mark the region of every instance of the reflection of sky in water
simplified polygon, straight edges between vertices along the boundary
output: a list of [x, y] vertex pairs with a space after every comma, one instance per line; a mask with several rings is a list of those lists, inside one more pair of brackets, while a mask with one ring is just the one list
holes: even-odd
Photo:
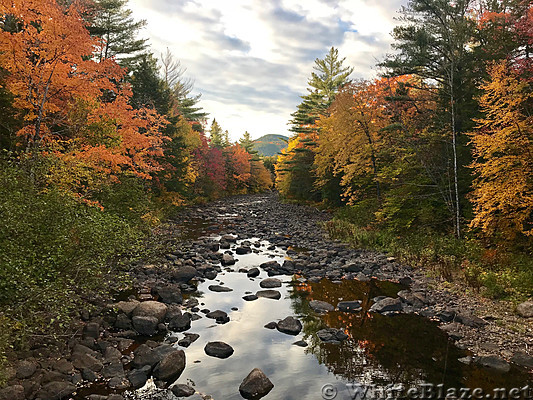
[[[242, 399], [238, 391], [239, 385], [253, 368], [260, 368], [274, 384], [274, 388], [264, 399], [321, 399], [321, 386], [333, 382], [340, 392], [335, 399], [348, 399], [353, 397], [341, 382], [356, 381], [365, 384], [399, 382], [412, 384], [425, 378], [440, 384], [444, 362], [443, 353], [450, 358], [450, 383], [462, 383], [474, 387], [486, 385], [496, 387], [511, 383], [509, 374], [501, 377], [473, 367], [467, 367], [457, 362], [457, 358], [464, 355], [452, 346], [447, 347], [447, 338], [433, 323], [415, 315], [402, 315], [391, 317], [362, 313], [348, 314], [335, 311], [319, 317], [310, 311], [306, 298], [328, 301], [335, 306], [339, 300], [363, 300], [364, 310], [370, 305], [370, 298], [382, 294], [394, 296], [399, 286], [386, 282], [369, 282], [345, 281], [338, 285], [327, 281], [308, 285], [304, 284], [294, 291], [288, 284], [293, 277], [276, 276], [284, 282], [281, 288], [275, 288], [282, 293], [282, 300], [260, 298], [249, 303], [241, 299], [246, 293], [261, 290], [259, 282], [268, 276], [263, 270], [258, 278], [248, 278], [245, 273], [223, 271], [215, 280], [209, 280], [198, 285], [200, 309], [223, 310], [230, 316], [230, 323], [220, 325], [205, 317], [193, 322], [189, 333], [199, 333], [201, 338], [185, 349], [187, 361], [185, 370], [176, 383], [194, 383], [195, 389], [218, 400]], [[255, 267], [266, 261], [276, 260], [282, 264], [285, 254], [282, 250], [267, 250], [268, 243], [262, 241], [260, 254], [233, 255], [239, 262], [228, 268], [233, 271]], [[290, 315], [296, 315], [303, 321], [304, 329], [297, 337], [264, 328], [265, 324], [285, 318]], [[350, 338], [340, 345], [320, 343], [313, 333], [326, 326], [341, 328], [348, 326]], [[226, 360], [205, 355], [204, 346], [208, 341], [224, 341], [233, 347], [235, 353]], [[150, 399], [154, 387], [151, 381], [134, 396], [138, 399]], [[222, 283], [234, 291], [219, 293], [210, 291], [207, 286]], [[304, 338], [310, 345], [307, 349], [291, 344]], [[254, 250], [257, 239], [250, 240]], [[524, 375], [518, 374], [517, 385]], [[183, 333], [172, 333], [180, 339]]]

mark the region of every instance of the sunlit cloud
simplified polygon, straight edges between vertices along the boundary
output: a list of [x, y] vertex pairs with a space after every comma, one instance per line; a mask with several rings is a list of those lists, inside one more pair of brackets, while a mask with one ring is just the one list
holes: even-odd
[[385, 0], [378, 2], [367, 0], [307, 0], [303, 2], [296, 0], [235, 0], [224, 2], [217, 0], [130, 0], [129, 5], [136, 19], [146, 19], [147, 27], [141, 34], [150, 40], [152, 52], [157, 56], [169, 49], [187, 70], [186, 75], [195, 81], [195, 93], [202, 93], [201, 106], [229, 132], [232, 140], [237, 140], [247, 129], [255, 139], [265, 134], [288, 134], [288, 122], [291, 114], [301, 100], [299, 96], [306, 93], [307, 82], [316, 58], [322, 58], [332, 46], [338, 47], [347, 64], [354, 67], [353, 78], [370, 78], [376, 75], [374, 65], [390, 51], [391, 35], [397, 10], [408, 0]]

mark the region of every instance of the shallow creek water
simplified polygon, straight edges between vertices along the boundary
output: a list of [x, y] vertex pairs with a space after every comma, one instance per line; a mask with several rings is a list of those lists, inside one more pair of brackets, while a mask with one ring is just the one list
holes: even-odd
[[[261, 298], [254, 301], [244, 301], [242, 296], [262, 290], [258, 283], [268, 276], [264, 270], [258, 278], [250, 278], [238, 270], [256, 267], [268, 260], [284, 261], [287, 252], [279, 248], [268, 250], [269, 243], [253, 238], [249, 242], [260, 243], [260, 247], [251, 247], [258, 252], [234, 257], [238, 260], [234, 266], [227, 268], [214, 279], [199, 283], [197, 292], [189, 295], [198, 299], [200, 309], [222, 310], [228, 313], [231, 322], [221, 325], [197, 312], [202, 318], [192, 322], [192, 327], [186, 332], [200, 334], [199, 338], [186, 349], [186, 368], [176, 383], [188, 383], [200, 393], [224, 400], [242, 399], [237, 388], [252, 368], [260, 368], [274, 384], [274, 388], [264, 399], [321, 399], [323, 385], [332, 384], [337, 392], [336, 400], [354, 398], [354, 392], [345, 384], [354, 382], [383, 388], [392, 384], [403, 384], [408, 388], [424, 382], [454, 387], [482, 388], [487, 391], [497, 387], [522, 387], [530, 382], [527, 373], [513, 367], [509, 373], [501, 374], [476, 366], [463, 364], [457, 360], [468, 355], [464, 351], [457, 349], [435, 322], [417, 315], [405, 314], [386, 316], [367, 312], [375, 296], [394, 296], [403, 286], [389, 281], [329, 281], [325, 279], [312, 283], [295, 276], [275, 276], [283, 281], [280, 300]], [[362, 300], [363, 311], [355, 313], [333, 311], [326, 314], [316, 314], [309, 306], [309, 300], [322, 300], [334, 305], [343, 300]], [[291, 315], [296, 317], [304, 324], [300, 335], [293, 336], [265, 328], [265, 324]], [[136, 391], [126, 391], [123, 395], [130, 399], [177, 399], [169, 390], [157, 389], [150, 379], [146, 386]], [[222, 341], [234, 347], [234, 354], [225, 360], [207, 356], [204, 351], [205, 344], [211, 341]], [[343, 329], [350, 337], [340, 344], [322, 343], [315, 334], [318, 330], [327, 327]], [[232, 288], [232, 292], [212, 292], [207, 287], [214, 284], [223, 285]], [[169, 333], [166, 337], [158, 339], [172, 342], [171, 335], [181, 339], [184, 333]], [[96, 385], [84, 391], [83, 395], [101, 392]], [[302, 339], [309, 345], [303, 348], [292, 343]]]

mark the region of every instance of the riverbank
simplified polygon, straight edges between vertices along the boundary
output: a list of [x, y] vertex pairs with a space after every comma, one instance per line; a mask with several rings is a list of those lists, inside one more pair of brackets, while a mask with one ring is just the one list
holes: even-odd
[[[257, 195], [232, 197], [205, 205], [186, 209], [177, 220], [163, 225], [155, 231], [156, 246], [163, 251], [149, 262], [141, 262], [130, 266], [131, 288], [107, 299], [93, 299], [96, 310], [88, 314], [80, 310], [79, 335], [73, 335], [53, 352], [47, 343], [36, 343], [33, 349], [11, 356], [13, 367], [9, 373], [8, 387], [0, 392], [0, 399], [69, 398], [99, 400], [103, 399], [136, 398], [132, 391], [152, 382], [154, 393], [162, 389], [170, 399], [173, 394], [167, 389], [178, 376], [203, 372], [193, 368], [194, 360], [203, 360], [199, 365], [209, 371], [209, 359], [200, 359], [204, 343], [215, 331], [228, 340], [247, 335], [243, 323], [274, 304], [286, 313], [292, 312], [303, 324], [301, 341], [309, 346], [309, 352], [318, 359], [325, 350], [312, 326], [317, 324], [349, 333], [342, 350], [366, 349], [366, 361], [379, 354], [361, 343], [368, 342], [387, 348], [393, 344], [369, 335], [356, 339], [364, 324], [377, 324], [364, 335], [379, 331], [381, 325], [389, 326], [382, 335], [394, 339], [401, 334], [399, 326], [393, 324], [408, 316], [417, 317], [414, 327], [404, 326], [406, 340], [429, 319], [436, 321], [423, 328], [439, 327], [459, 351], [465, 350], [462, 363], [504, 373], [525, 374], [525, 369], [533, 370], [533, 334], [530, 319], [520, 317], [506, 304], [476, 297], [400, 263], [384, 254], [353, 249], [342, 243], [328, 239], [321, 225], [332, 217], [328, 212], [300, 205], [281, 203], [274, 192]], [[340, 310], [338, 300], [360, 301], [360, 307], [353, 313]], [[235, 354], [229, 359], [247, 362], [245, 351], [252, 353], [252, 347], [240, 348], [234, 343]], [[183, 363], [175, 362], [162, 372], [163, 360], [170, 356], [180, 361], [183, 353]], [[309, 310], [311, 300], [324, 302], [322, 311]], [[282, 317], [271, 308], [274, 328]], [[212, 394], [214, 390], [197, 386], [192, 388], [201, 393]], [[417, 344], [409, 344], [410, 353], [417, 358]], [[271, 336], [266, 343], [278, 343], [283, 336]], [[283, 383], [273, 379], [274, 390], [281, 390]], [[235, 379], [242, 380], [249, 371], [242, 370]], [[278, 296], [277, 304], [261, 296]], [[214, 365], [215, 370], [226, 369], [228, 364]], [[329, 354], [338, 346], [327, 343]], [[262, 282], [269, 278], [280, 279], [267, 284]], [[341, 352], [338, 361], [350, 358]], [[439, 332], [430, 330], [438, 342]], [[257, 333], [245, 340], [253, 343]], [[272, 379], [276, 371], [265, 371]], [[250, 298], [241, 301], [242, 293]], [[223, 331], [232, 328], [232, 335]], [[270, 293], [258, 293], [264, 288]], [[502, 375], [505, 382], [510, 376]]]

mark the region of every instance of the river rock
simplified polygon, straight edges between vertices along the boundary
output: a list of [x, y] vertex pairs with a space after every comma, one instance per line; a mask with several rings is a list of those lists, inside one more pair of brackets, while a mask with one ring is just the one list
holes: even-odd
[[242, 396], [246, 399], [252, 399], [256, 400], [261, 398], [267, 395], [271, 391], [274, 386], [265, 374], [259, 368], [254, 368], [243, 381], [239, 387], [239, 391]]
[[45, 384], [39, 391], [37, 397], [43, 400], [61, 400], [66, 398], [76, 391], [76, 386], [69, 382], [63, 381], [56, 381]]
[[121, 313], [117, 315], [114, 325], [115, 327], [116, 328], [120, 330], [129, 330], [133, 329], [133, 327], [131, 319], [124, 313]]
[[532, 318], [533, 316], [533, 301], [527, 301], [518, 305], [516, 310], [517, 310], [518, 315], [525, 318]]
[[166, 356], [175, 350], [171, 345], [165, 344], [158, 346], [153, 349], [146, 344], [142, 344], [134, 351], [133, 368], [142, 368], [146, 366], [152, 368]]
[[361, 301], [357, 300], [353, 301], [342, 301], [337, 304], [337, 309], [338, 307], [339, 311], [346, 312], [358, 312], [362, 310]]
[[330, 304], [324, 301], [316, 300], [311, 300], [310, 302], [309, 300], [309, 305], [313, 311], [317, 312], [318, 313], [326, 313], [330, 311], [333, 311], [334, 309], [333, 305]]
[[247, 254], [252, 252], [252, 249], [248, 246], [240, 246], [235, 249], [236, 254], [241, 255]]
[[214, 342], [209, 342], [205, 345], [204, 350], [207, 355], [223, 359], [230, 357], [234, 353], [234, 349], [229, 345], [223, 342], [216, 341]]
[[146, 336], [153, 336], [157, 331], [157, 327], [159, 323], [158, 318], [151, 316], [134, 316], [132, 319], [133, 326], [136, 331], [141, 335]]
[[170, 321], [168, 325], [168, 329], [172, 331], [181, 332], [185, 331], [191, 328], [191, 315], [188, 313], [184, 313], [184, 314], [176, 316]]
[[217, 292], [229, 292], [233, 291], [233, 289], [225, 286], [219, 285], [212, 285], [208, 286], [208, 288], [210, 291]]
[[24, 400], [26, 399], [24, 389], [25, 388], [21, 385], [11, 385], [13, 386], [8, 386], [2, 389], [0, 389], [0, 400]]
[[150, 368], [147, 369], [149, 370], [143, 369], [137, 369], [133, 370], [128, 373], [127, 377], [131, 385], [134, 389], [138, 389], [144, 386], [146, 383], [148, 379], [148, 373], [150, 372]]
[[297, 335], [301, 332], [302, 328], [302, 326], [301, 322], [297, 319], [291, 316], [289, 316], [284, 319], [278, 322], [276, 326], [276, 329], [281, 332], [284, 333], [291, 335]]
[[229, 322], [230, 318], [228, 317], [227, 313], [221, 310], [216, 310], [208, 313], [206, 315], [207, 318], [215, 319], [217, 323], [225, 323]]
[[391, 312], [401, 311], [402, 307], [401, 304], [401, 300], [398, 298], [393, 298], [387, 297], [372, 305], [369, 311], [374, 312], [380, 313]]
[[179, 285], [168, 285], [157, 289], [157, 293], [161, 302], [168, 304], [181, 304], [183, 301], [183, 297]]
[[188, 385], [184, 384], [175, 384], [171, 389], [171, 391], [175, 396], [180, 397], [188, 397], [192, 396], [195, 392], [195, 389]]
[[343, 331], [338, 329], [332, 328], [325, 328], [327, 329], [318, 330], [317, 335], [321, 341], [326, 342], [337, 343], [345, 340], [349, 337]]
[[276, 278], [266, 278], [260, 282], [260, 287], [263, 288], [274, 288], [281, 287], [282, 285], [282, 281]]
[[183, 350], [175, 350], [168, 354], [167, 354], [155, 368], [153, 373], [154, 377], [163, 381], [167, 382], [172, 381], [179, 378], [185, 367], [186, 361], [185, 354]]
[[136, 300], [131, 300], [129, 301], [121, 301], [117, 303], [112, 305], [112, 307], [117, 308], [117, 309], [125, 314], [130, 317], [135, 308], [140, 304], [140, 302]]
[[85, 339], [89, 338], [90, 339], [96, 339], [99, 337], [100, 331], [100, 326], [101, 325], [96, 322], [91, 322], [86, 324], [83, 331], [83, 338]]
[[524, 352], [516, 352], [511, 359], [512, 362], [522, 367], [533, 369], [533, 356], [530, 355]]
[[222, 264], [222, 265], [227, 266], [234, 265], [236, 261], [235, 260], [232, 255], [225, 253], [224, 253], [221, 260]]
[[168, 307], [164, 304], [160, 302], [149, 300], [151, 301], [146, 301], [142, 302], [134, 309], [132, 313], [133, 317], [132, 320], [136, 317], [152, 317], [156, 319], [158, 323], [163, 321], [165, 317]]
[[30, 377], [35, 373], [38, 368], [38, 363], [35, 361], [21, 361], [18, 365], [17, 369], [16, 370], [16, 377], [19, 379], [26, 379]]
[[197, 270], [193, 267], [189, 265], [185, 265], [180, 267], [172, 273], [172, 278], [174, 282], [182, 283], [186, 283], [190, 281], [192, 279], [198, 275]]
[[185, 337], [181, 339], [178, 341], [178, 345], [183, 347], [187, 347], [194, 342], [200, 337], [200, 335], [193, 333], [184, 333]]
[[281, 298], [281, 294], [279, 291], [275, 290], [261, 290], [256, 292], [256, 296], [265, 298], [278, 300]]
[[121, 378], [125, 376], [123, 365], [120, 361], [115, 361], [103, 367], [102, 374], [104, 378], [121, 377]]
[[476, 358], [475, 363], [486, 368], [492, 369], [501, 373], [505, 373], [510, 371], [510, 364], [505, 361], [497, 357], [493, 356], [486, 356], [484, 357], [480, 357]]
[[247, 271], [247, 276], [250, 277], [256, 277], [260, 275], [260, 271], [257, 267], [253, 267]]
[[103, 368], [103, 364], [97, 359], [90, 354], [82, 353], [74, 353], [71, 357], [72, 364], [77, 370], [89, 369], [95, 372], [99, 371]]
[[246, 295], [241, 298], [245, 300], [246, 301], [253, 301], [258, 299], [258, 297], [257, 296], [252, 294], [253, 295]]

